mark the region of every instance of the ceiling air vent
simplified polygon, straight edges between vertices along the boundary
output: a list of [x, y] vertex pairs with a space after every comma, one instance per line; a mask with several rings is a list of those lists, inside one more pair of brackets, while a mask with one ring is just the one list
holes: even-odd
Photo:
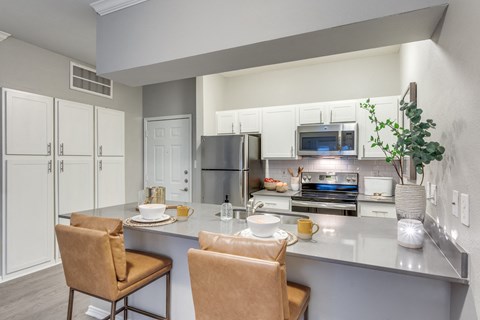
[[97, 75], [96, 70], [73, 62], [71, 62], [71, 68], [70, 87], [71, 89], [89, 93], [109, 98], [113, 98], [113, 89], [111, 80]]

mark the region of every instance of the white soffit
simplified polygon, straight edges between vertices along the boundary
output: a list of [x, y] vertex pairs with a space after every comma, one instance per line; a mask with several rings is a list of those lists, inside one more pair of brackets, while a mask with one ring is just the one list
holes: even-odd
[[0, 32], [0, 42], [6, 39], [11, 35], [5, 32], [1, 31]]
[[99, 0], [90, 4], [91, 7], [101, 16], [135, 5], [143, 2], [148, 0]]

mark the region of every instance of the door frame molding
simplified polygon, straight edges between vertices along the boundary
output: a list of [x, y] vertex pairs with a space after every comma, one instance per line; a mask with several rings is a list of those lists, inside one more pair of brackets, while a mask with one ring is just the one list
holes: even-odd
[[187, 119], [189, 123], [188, 127], [189, 129], [188, 141], [189, 147], [189, 154], [190, 162], [188, 166], [190, 175], [189, 176], [190, 185], [189, 192], [189, 202], [191, 202], [193, 197], [193, 180], [192, 182], [193, 176], [192, 168], [193, 166], [192, 139], [192, 114], [183, 114], [181, 115], [164, 116], [154, 117], [148, 117], [144, 118], [144, 124], [143, 128], [144, 134], [144, 160], [143, 173], [144, 171], [143, 178], [143, 183], [144, 189], [146, 185], [147, 171], [147, 130], [148, 122]]

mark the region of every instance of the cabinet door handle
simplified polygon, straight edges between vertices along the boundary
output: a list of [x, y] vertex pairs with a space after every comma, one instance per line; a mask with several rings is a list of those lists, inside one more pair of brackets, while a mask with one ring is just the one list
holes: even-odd
[[103, 167], [102, 160], [100, 160], [99, 163], [99, 170], [102, 171]]
[[372, 210], [373, 213], [377, 213], [388, 214], [388, 212], [384, 211], [378, 211]]
[[365, 145], [363, 145], [363, 157], [365, 157]]
[[64, 160], [61, 160], [60, 163], [60, 172], [63, 172], [64, 170]]
[[242, 124], [240, 121], [239, 126], [240, 133], [242, 133]]
[[103, 151], [103, 147], [101, 144], [99, 147], [99, 155], [102, 156]]
[[47, 155], [51, 155], [51, 143], [48, 143], [47, 146]]
[[277, 206], [277, 203], [275, 203], [265, 202], [266, 205], [271, 206]]
[[232, 123], [231, 128], [231, 132], [234, 133], [234, 123]]
[[330, 110], [330, 123], [334, 122], [333, 121], [333, 110]]
[[64, 144], [62, 143], [60, 143], [60, 152], [59, 150], [60, 155], [63, 155], [64, 153]]
[[320, 110], [320, 123], [323, 123], [323, 111]]
[[48, 170], [47, 168], [48, 171], [46, 172], [51, 173], [52, 171], [52, 160], [49, 160], [48, 163]]
[[291, 157], [293, 157], [294, 153], [294, 149], [292, 145], [291, 147]]

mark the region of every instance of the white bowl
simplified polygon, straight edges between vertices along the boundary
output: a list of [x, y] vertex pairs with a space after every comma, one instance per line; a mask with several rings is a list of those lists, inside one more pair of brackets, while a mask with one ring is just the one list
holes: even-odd
[[150, 220], [160, 219], [163, 215], [166, 209], [166, 205], [164, 204], [142, 204], [144, 205], [139, 205], [139, 210], [141, 215], [143, 219]]
[[248, 226], [254, 235], [258, 237], [269, 237], [273, 236], [274, 232], [277, 230], [280, 223], [280, 218], [270, 215], [253, 215], [248, 217], [247, 218], [247, 222]]

